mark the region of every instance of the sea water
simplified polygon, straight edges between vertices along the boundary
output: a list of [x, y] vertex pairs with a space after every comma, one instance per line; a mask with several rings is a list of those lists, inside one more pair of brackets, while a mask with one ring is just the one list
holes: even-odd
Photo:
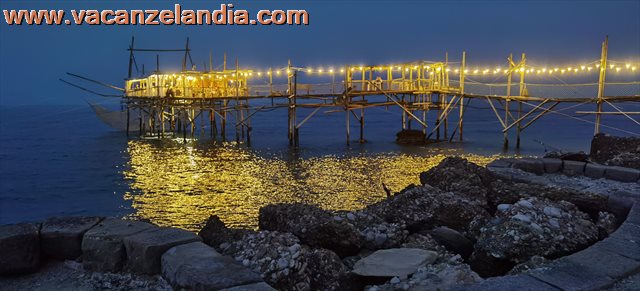
[[[231, 227], [256, 228], [259, 208], [270, 203], [301, 202], [312, 203], [329, 210], [356, 210], [386, 197], [383, 184], [395, 192], [419, 181], [419, 173], [432, 167], [448, 156], [463, 156], [474, 162], [483, 165], [500, 156], [539, 156], [550, 150], [588, 151], [594, 128], [592, 115], [576, 115], [575, 111], [594, 111], [593, 104], [566, 109], [567, 105], [554, 108], [572, 117], [556, 114], [547, 114], [522, 132], [520, 150], [515, 149], [515, 129], [510, 132], [510, 148], [504, 152], [502, 128], [495, 114], [485, 102], [475, 102], [465, 113], [464, 142], [446, 142], [419, 146], [399, 145], [395, 143], [395, 135], [401, 128], [401, 111], [396, 108], [372, 108], [365, 111], [365, 143], [359, 144], [359, 124], [351, 119], [351, 144], [346, 145], [345, 112], [320, 111], [300, 128], [300, 147], [295, 149], [288, 145], [286, 109], [278, 109], [260, 112], [251, 117], [251, 145], [235, 143], [234, 120], [230, 114], [227, 141], [210, 137], [208, 128], [196, 130], [195, 138], [154, 140], [142, 139], [113, 130], [102, 124], [87, 105], [65, 106], [25, 106], [0, 108], [0, 224], [28, 221], [38, 221], [52, 216], [75, 215], [126, 216], [145, 219], [161, 225], [182, 227], [195, 230], [211, 215], [217, 215]], [[623, 116], [604, 116], [602, 131], [617, 135], [629, 135], [640, 132], [637, 125]], [[625, 103], [617, 105], [627, 111], [640, 111], [638, 104]], [[449, 122], [449, 136], [458, 123], [456, 111]], [[298, 112], [299, 122], [312, 111], [301, 108]], [[430, 112], [428, 132], [432, 131], [434, 112]], [[412, 122], [413, 129], [421, 129], [419, 123]]]

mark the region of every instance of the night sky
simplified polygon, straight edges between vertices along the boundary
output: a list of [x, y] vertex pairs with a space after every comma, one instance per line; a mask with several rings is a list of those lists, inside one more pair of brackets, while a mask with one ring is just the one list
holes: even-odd
[[[0, 26], [0, 105], [7, 106], [44, 104], [80, 104], [88, 94], [57, 81], [69, 71], [121, 86], [127, 73], [128, 54], [127, 49], [131, 37], [135, 35], [137, 47], [183, 48], [186, 37], [190, 37], [194, 61], [200, 70], [212, 49], [214, 66], [221, 65], [223, 52], [227, 51], [230, 62], [239, 57], [240, 65], [260, 69], [286, 65], [288, 58], [297, 66], [337, 66], [345, 64], [377, 64], [423, 60], [442, 60], [447, 50], [452, 61], [460, 60], [461, 51], [466, 50], [469, 64], [484, 65], [502, 64], [510, 52], [517, 56], [526, 51], [529, 60], [538, 64], [572, 64], [600, 59], [600, 44], [607, 34], [610, 39], [609, 59], [640, 62], [640, 1], [533, 1], [529, 2], [485, 1], [416, 2], [412, 1], [192, 1], [1, 1], [0, 6], [4, 9], [172, 9], [175, 2], [182, 3], [184, 9], [218, 9], [221, 3], [233, 3], [237, 9], [248, 9], [252, 15], [261, 9], [306, 9], [310, 15], [310, 24], [306, 26], [90, 26], [9, 26], [2, 20]], [[181, 54], [161, 55], [161, 68], [165, 70], [180, 70]], [[137, 60], [149, 70], [155, 66], [155, 54], [139, 54]]]

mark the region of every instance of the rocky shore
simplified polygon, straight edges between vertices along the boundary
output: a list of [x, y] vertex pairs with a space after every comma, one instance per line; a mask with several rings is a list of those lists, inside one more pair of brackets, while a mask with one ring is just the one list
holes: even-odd
[[[412, 185], [384, 200], [357, 211], [329, 211], [307, 204], [272, 204], [260, 209], [258, 230], [228, 228], [216, 215], [211, 216], [197, 235], [181, 229], [157, 226], [147, 222], [98, 217], [74, 217], [52, 218], [40, 223], [28, 223], [0, 226], [0, 290], [40, 289], [119, 290], [168, 290], [173, 289], [218, 290], [434, 290], [596, 289], [606, 287], [633, 286], [640, 268], [640, 170], [618, 166], [616, 155], [606, 159], [611, 165], [596, 164], [591, 157], [580, 160], [563, 158], [527, 159], [501, 159], [484, 168], [457, 157], [446, 158], [438, 165], [420, 175], [420, 185]], [[606, 155], [601, 149], [595, 156]]]

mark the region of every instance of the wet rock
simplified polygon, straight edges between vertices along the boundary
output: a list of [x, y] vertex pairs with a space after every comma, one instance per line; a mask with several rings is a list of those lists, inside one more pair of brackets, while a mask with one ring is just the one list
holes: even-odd
[[259, 214], [259, 226], [261, 230], [266, 230], [286, 232], [290, 232], [299, 237], [302, 242], [313, 247], [325, 248], [333, 251], [342, 257], [348, 256], [357, 253], [362, 246], [362, 239], [357, 229], [351, 224], [343, 220], [336, 220], [332, 213], [311, 205], [299, 203], [292, 204], [275, 204], [266, 206], [261, 208]]
[[215, 249], [219, 249], [220, 244], [225, 243], [230, 243], [237, 240], [239, 240], [246, 234], [254, 232], [250, 230], [228, 228], [219, 218], [217, 215], [213, 215], [208, 218], [204, 227], [199, 231], [198, 235], [202, 238], [203, 242], [210, 246], [214, 247]]
[[223, 254], [229, 255], [239, 262], [246, 262], [247, 267], [260, 274], [265, 281], [275, 288], [281, 290], [349, 290], [354, 283], [347, 267], [342, 263], [337, 255], [329, 250], [319, 249], [312, 249], [302, 244], [297, 237], [289, 233], [283, 233], [275, 231], [260, 231], [253, 234], [247, 234], [240, 240], [227, 244], [222, 245]]
[[420, 249], [398, 248], [396, 249], [391, 249], [379, 250], [360, 260], [354, 266], [353, 272], [358, 275], [368, 277], [391, 277], [396, 276], [403, 277], [412, 274], [421, 266], [433, 263], [437, 257], [437, 252]]
[[465, 258], [471, 255], [473, 251], [473, 243], [463, 235], [457, 231], [454, 230], [447, 227], [436, 227], [431, 232], [431, 236], [439, 243], [446, 247], [446, 249], [452, 252], [459, 254]]
[[403, 144], [424, 144], [426, 141], [426, 134], [419, 130], [402, 130], [396, 134], [396, 143]]
[[40, 232], [41, 248], [42, 254], [47, 257], [62, 260], [68, 259], [72, 260], [77, 258], [82, 254], [81, 247], [83, 237], [86, 232], [101, 221], [102, 217], [55, 217], [46, 220], [43, 224]]
[[111, 272], [117, 272], [121, 270], [126, 260], [126, 252], [123, 241], [124, 237], [138, 233], [155, 227], [154, 225], [140, 221], [124, 220], [116, 218], [106, 218], [85, 233], [81, 245], [84, 268], [89, 270]]
[[634, 137], [616, 137], [600, 133], [594, 136], [591, 143], [590, 157], [597, 162], [607, 165], [614, 166], [619, 166], [640, 169], [640, 138]]
[[[579, 250], [589, 245], [598, 239], [598, 230], [595, 224], [590, 221], [588, 215], [580, 211], [573, 205], [567, 202], [553, 202], [545, 199], [529, 198], [526, 203], [515, 203], [507, 212], [496, 212], [496, 221], [481, 227], [470, 262], [475, 271], [483, 275], [501, 275], [515, 265], [526, 261], [536, 255], [547, 257], [554, 257], [566, 255]], [[532, 207], [522, 206], [530, 203]]]
[[164, 252], [177, 245], [200, 241], [201, 239], [193, 233], [182, 229], [163, 227], [154, 228], [123, 238], [123, 242], [127, 253], [127, 269], [136, 273], [149, 274], [158, 274], [161, 270], [161, 257]]
[[15, 275], [33, 272], [37, 270], [40, 260], [40, 255], [39, 226], [34, 224], [26, 223], [6, 225], [0, 226], [0, 275]]
[[201, 242], [194, 242], [173, 247], [166, 251], [162, 256], [161, 261], [163, 277], [177, 289], [200, 290], [214, 290], [262, 282], [262, 278], [257, 274], [243, 267], [231, 258], [227, 256], [223, 256], [218, 253], [212, 248]]

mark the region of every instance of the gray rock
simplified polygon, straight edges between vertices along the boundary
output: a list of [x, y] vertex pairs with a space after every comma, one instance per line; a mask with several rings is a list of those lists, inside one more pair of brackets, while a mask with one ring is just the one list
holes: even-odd
[[37, 225], [26, 223], [6, 225], [0, 226], [0, 275], [13, 275], [26, 273], [36, 271], [40, 260], [40, 245]]
[[585, 162], [567, 160], [563, 160], [563, 173], [569, 176], [582, 176], [584, 173], [584, 171], [586, 164]]
[[473, 248], [473, 243], [463, 235], [457, 231], [454, 230], [447, 227], [436, 227], [431, 232], [431, 236], [439, 243], [445, 246], [446, 249], [455, 253], [459, 254], [463, 257], [467, 257], [472, 254]]
[[433, 263], [437, 257], [436, 252], [419, 249], [407, 248], [398, 248], [392, 249], [379, 250], [364, 258], [356, 262], [353, 271], [356, 274], [361, 276], [382, 277], [395, 277], [393, 276], [403, 277], [412, 274], [421, 266]]
[[55, 217], [46, 220], [43, 224], [40, 235], [42, 254], [46, 257], [63, 260], [67, 259], [72, 260], [77, 258], [82, 254], [81, 247], [83, 235], [91, 228], [103, 219], [99, 217]]
[[155, 274], [161, 272], [161, 266], [160, 262], [162, 254], [169, 249], [177, 245], [200, 241], [200, 237], [192, 233], [185, 230], [174, 228], [161, 227], [154, 228], [123, 238], [123, 242], [127, 253], [127, 268], [133, 272], [147, 274]]
[[558, 218], [562, 217], [562, 213], [560, 209], [555, 207], [544, 207], [543, 210], [544, 214], [545, 214], [552, 217]]
[[544, 174], [545, 170], [545, 166], [543, 161], [539, 159], [536, 159], [526, 158], [524, 159], [520, 159], [515, 162], [514, 167], [515, 168], [528, 172], [534, 173], [538, 175], [540, 175]]
[[266, 283], [264, 282], [259, 282], [261, 283], [256, 283], [228, 288], [220, 290], [222, 291], [277, 291]]
[[190, 290], [214, 290], [255, 283], [262, 282], [261, 276], [243, 267], [230, 257], [221, 255], [212, 248], [201, 242], [193, 242], [187, 244], [179, 245], [171, 248], [164, 253], [161, 258], [162, 274], [165, 279], [177, 289], [183, 288]]
[[503, 212], [507, 211], [511, 208], [511, 204], [500, 204], [497, 206], [497, 210]]
[[526, 200], [521, 200], [516, 203], [521, 206], [526, 208], [531, 209], [533, 208], [533, 204], [530, 202]]
[[139, 221], [124, 220], [116, 218], [106, 218], [84, 234], [82, 243], [83, 263], [84, 269], [108, 272], [117, 272], [121, 270], [126, 260], [126, 251], [123, 242], [123, 238], [152, 228], [155, 225]]
[[615, 166], [606, 168], [604, 176], [608, 179], [615, 180], [623, 182], [636, 182], [640, 177], [640, 170]]
[[543, 158], [542, 160], [544, 164], [544, 169], [546, 173], [556, 173], [561, 171], [563, 163], [561, 159], [553, 158]]
[[524, 222], [530, 222], [531, 220], [531, 218], [529, 216], [521, 214], [517, 214], [512, 217], [513, 219], [518, 220]]
[[602, 178], [604, 175], [607, 167], [599, 164], [589, 163], [585, 166], [584, 174], [585, 176], [596, 179]]

